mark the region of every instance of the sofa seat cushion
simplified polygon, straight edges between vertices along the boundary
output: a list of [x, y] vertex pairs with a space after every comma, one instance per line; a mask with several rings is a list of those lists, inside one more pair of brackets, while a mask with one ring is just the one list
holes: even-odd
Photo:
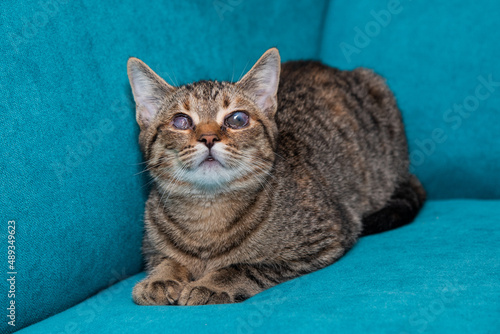
[[76, 306], [41, 322], [24, 329], [20, 333], [198, 333], [220, 333], [225, 332], [248, 333], [258, 332], [281, 333], [333, 333], [338, 332], [363, 333], [376, 331], [383, 328], [385, 332], [398, 333], [441, 332], [494, 332], [500, 330], [500, 269], [499, 252], [500, 236], [498, 232], [500, 200], [449, 200], [445, 201], [429, 201], [414, 223], [386, 233], [365, 237], [345, 256], [336, 263], [324, 269], [282, 284], [261, 293], [239, 304], [216, 305], [192, 307], [164, 306], [137, 306], [132, 302], [131, 293], [134, 284], [144, 277], [144, 272], [114, 285]]

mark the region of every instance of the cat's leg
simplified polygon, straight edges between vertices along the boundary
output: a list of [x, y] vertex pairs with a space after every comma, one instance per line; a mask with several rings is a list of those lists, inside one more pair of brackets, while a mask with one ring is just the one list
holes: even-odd
[[383, 232], [408, 224], [414, 219], [423, 205], [426, 196], [425, 191], [417, 177], [413, 175], [409, 175], [408, 181], [401, 183], [385, 206], [381, 209], [363, 218], [363, 229], [362, 236]]
[[175, 261], [170, 259], [162, 259], [150, 272], [148, 276], [134, 287], [132, 295], [134, 302], [140, 305], [172, 305], [176, 304], [181, 292], [184, 287], [190, 280], [190, 274], [187, 268]]
[[196, 281], [194, 281], [185, 286], [179, 299], [179, 305], [193, 305], [216, 304], [231, 303], [240, 302], [266, 289], [300, 275], [299, 273], [293, 273], [277, 266], [255, 265], [243, 265], [233, 265], [210, 273]]

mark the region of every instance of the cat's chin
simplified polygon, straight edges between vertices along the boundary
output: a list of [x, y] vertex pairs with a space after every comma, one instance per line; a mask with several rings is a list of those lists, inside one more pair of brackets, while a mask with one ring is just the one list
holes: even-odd
[[226, 169], [217, 159], [206, 159], [198, 165], [195, 169], [188, 172], [185, 176], [185, 180], [192, 184], [194, 187], [204, 191], [216, 191], [226, 187], [233, 180], [234, 176], [231, 170]]
[[223, 168], [222, 164], [217, 160], [213, 159], [207, 159], [200, 163], [200, 164], [197, 169], [201, 169], [209, 171], [215, 171], [221, 168]]

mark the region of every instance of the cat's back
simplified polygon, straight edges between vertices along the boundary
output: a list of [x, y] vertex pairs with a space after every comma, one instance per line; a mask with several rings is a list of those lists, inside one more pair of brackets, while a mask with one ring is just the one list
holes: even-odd
[[[394, 96], [383, 78], [371, 70], [363, 68], [357, 68], [353, 70], [341, 70], [326, 65], [318, 61], [290, 61], [282, 64], [278, 94], [278, 104], [277, 121], [279, 125], [291, 118], [305, 121], [323, 115], [328, 118], [331, 123], [339, 121], [339, 117], [347, 118], [352, 117], [362, 126], [364, 131], [369, 132], [373, 130], [378, 133], [384, 132], [386, 126], [397, 127], [402, 130], [401, 116], [396, 104]], [[404, 138], [404, 133], [396, 133], [394, 137], [401, 134]]]
[[352, 71], [342, 71], [315, 61], [293, 61], [282, 64], [280, 83], [278, 91], [278, 110], [276, 114], [276, 120], [279, 132], [279, 140], [278, 154], [284, 157], [292, 167], [292, 179], [308, 169], [319, 180], [316, 185], [338, 194], [350, 201], [361, 203], [365, 207], [378, 207], [387, 200], [400, 180], [406, 177], [408, 168], [408, 156], [406, 139], [400, 113], [393, 95], [382, 77], [370, 70], [359, 68]]

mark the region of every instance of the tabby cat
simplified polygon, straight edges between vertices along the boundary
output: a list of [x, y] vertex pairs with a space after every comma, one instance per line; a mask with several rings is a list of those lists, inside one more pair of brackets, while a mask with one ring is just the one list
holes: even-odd
[[149, 275], [133, 288], [133, 299], [139, 305], [196, 305], [239, 302], [275, 285], [332, 264], [350, 249], [360, 236], [388, 230], [411, 222], [424, 203], [425, 192], [417, 178], [409, 173], [408, 151], [402, 119], [393, 95], [381, 77], [366, 69], [341, 71], [314, 61], [294, 61], [281, 64], [278, 50], [274, 48], [267, 51], [239, 82], [202, 81], [177, 87], [170, 86], [138, 58], [129, 58], [128, 73], [137, 109], [137, 121], [140, 127], [139, 142], [154, 183], [146, 205], [143, 249]]

